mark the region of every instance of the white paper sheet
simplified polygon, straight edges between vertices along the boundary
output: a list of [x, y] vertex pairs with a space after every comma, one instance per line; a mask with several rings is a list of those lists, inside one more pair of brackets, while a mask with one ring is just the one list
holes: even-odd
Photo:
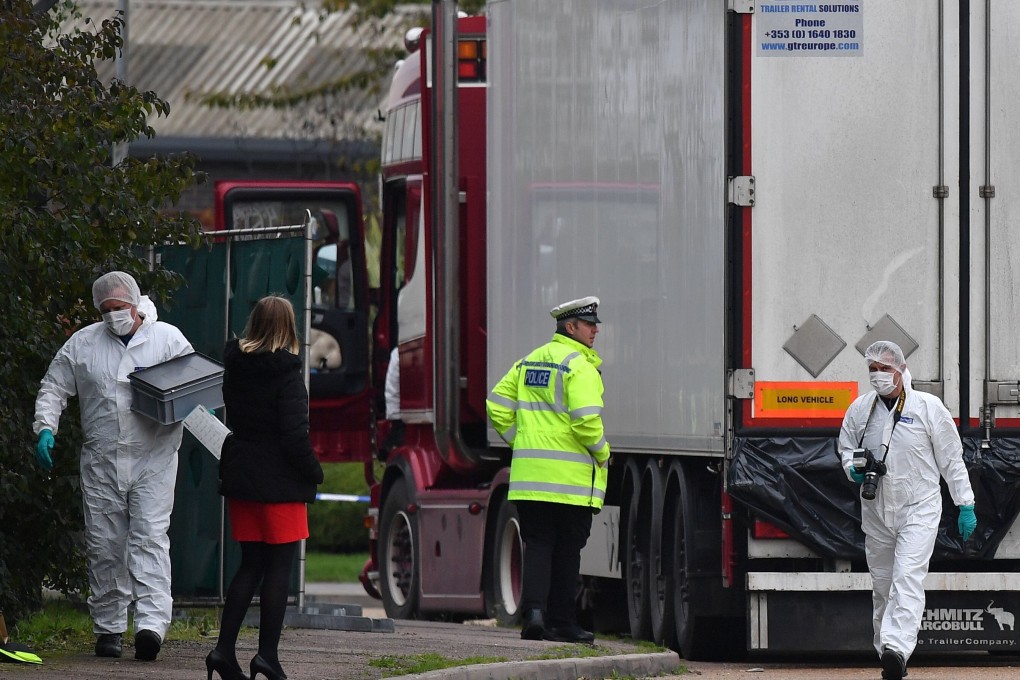
[[223, 443], [230, 430], [203, 405], [195, 407], [183, 421], [185, 428], [219, 461]]

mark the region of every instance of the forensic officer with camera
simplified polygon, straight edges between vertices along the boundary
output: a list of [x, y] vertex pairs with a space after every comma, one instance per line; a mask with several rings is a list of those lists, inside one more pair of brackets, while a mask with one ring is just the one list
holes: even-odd
[[844, 470], [851, 481], [862, 485], [862, 527], [866, 536], [865, 552], [873, 584], [874, 647], [881, 657], [882, 679], [899, 680], [907, 673], [906, 663], [914, 649], [925, 603], [923, 581], [927, 574], [942, 513], [940, 476], [946, 480], [953, 501], [959, 508], [958, 529], [964, 542], [975, 531], [974, 495], [962, 456], [962, 442], [950, 413], [937, 396], [913, 390], [902, 349], [893, 342], [879, 341], [866, 348], [865, 357], [873, 390], [855, 399], [845, 414], [839, 438], [839, 449]]

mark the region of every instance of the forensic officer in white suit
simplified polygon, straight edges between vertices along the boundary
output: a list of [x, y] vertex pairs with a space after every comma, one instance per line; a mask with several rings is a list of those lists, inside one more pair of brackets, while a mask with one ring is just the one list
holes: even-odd
[[[962, 456], [962, 446], [956, 425], [944, 404], [934, 395], [913, 390], [902, 349], [893, 342], [879, 341], [867, 348], [865, 355], [873, 390], [857, 398], [846, 411], [838, 442], [843, 466], [849, 479], [862, 485], [862, 527], [866, 537], [865, 552], [873, 584], [874, 645], [881, 658], [883, 679], [900, 680], [906, 673], [906, 663], [915, 647], [925, 601], [923, 581], [927, 574], [942, 513], [940, 476], [945, 479], [954, 502], [959, 507], [958, 528], [965, 542], [975, 529], [974, 495]], [[870, 451], [873, 460], [867, 465], [862, 450]], [[870, 500], [870, 484], [877, 485]]]
[[51, 455], [61, 416], [69, 398], [78, 396], [84, 440], [80, 456], [80, 468], [90, 592], [88, 602], [97, 638], [95, 655], [120, 658], [130, 602], [135, 601], [135, 658], [146, 661], [155, 660], [170, 624], [172, 608], [168, 528], [173, 502], [183, 424], [164, 425], [131, 410], [132, 395], [128, 374], [192, 352], [192, 346], [177, 327], [158, 321], [155, 306], [141, 294], [133, 276], [116, 270], [99, 277], [93, 284], [94, 304], [104, 321], [85, 326], [73, 334], [56, 354], [43, 378], [37, 398], [33, 430], [38, 437], [36, 459], [45, 470], [53, 467]]

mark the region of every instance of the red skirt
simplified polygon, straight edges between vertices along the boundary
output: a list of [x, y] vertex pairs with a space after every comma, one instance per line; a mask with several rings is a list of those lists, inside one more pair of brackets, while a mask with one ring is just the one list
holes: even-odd
[[272, 544], [280, 544], [298, 541], [309, 537], [306, 504], [297, 502], [291, 503], [267, 503], [227, 498], [232, 537], [239, 542], [260, 542]]

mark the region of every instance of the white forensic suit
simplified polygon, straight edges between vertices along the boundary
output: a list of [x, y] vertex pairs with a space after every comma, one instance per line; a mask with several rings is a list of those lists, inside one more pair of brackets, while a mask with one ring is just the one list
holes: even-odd
[[846, 411], [839, 437], [839, 446], [844, 470], [852, 466], [853, 450], [859, 442], [881, 461], [888, 440], [887, 474], [880, 479], [875, 500], [862, 500], [862, 527], [866, 536], [865, 550], [873, 585], [874, 646], [880, 655], [886, 646], [909, 658], [915, 647], [925, 601], [923, 581], [927, 574], [941, 516], [940, 475], [945, 478], [956, 506], [973, 505], [975, 499], [962, 456], [962, 444], [956, 427], [948, 410], [936, 396], [910, 389], [908, 378], [904, 388], [906, 396], [898, 423], [892, 428], [897, 403], [889, 409], [874, 390], [857, 398]]
[[398, 347], [395, 346], [391, 351], [385, 379], [384, 391], [385, 405], [385, 418], [388, 420], [400, 420], [400, 395], [399, 372], [399, 354]]
[[126, 345], [100, 321], [75, 332], [57, 353], [43, 378], [36, 402], [34, 433], [48, 428], [56, 435], [60, 418], [69, 397], [78, 396], [84, 440], [80, 455], [80, 467], [90, 591], [88, 602], [96, 634], [126, 632], [128, 604], [136, 600], [134, 630], [152, 630], [165, 640], [172, 609], [168, 527], [173, 504], [182, 424], [164, 425], [131, 410], [131, 390], [127, 374], [193, 352], [192, 346], [176, 327], [157, 321], [156, 309], [147, 296], [141, 296], [138, 311], [145, 319]]

